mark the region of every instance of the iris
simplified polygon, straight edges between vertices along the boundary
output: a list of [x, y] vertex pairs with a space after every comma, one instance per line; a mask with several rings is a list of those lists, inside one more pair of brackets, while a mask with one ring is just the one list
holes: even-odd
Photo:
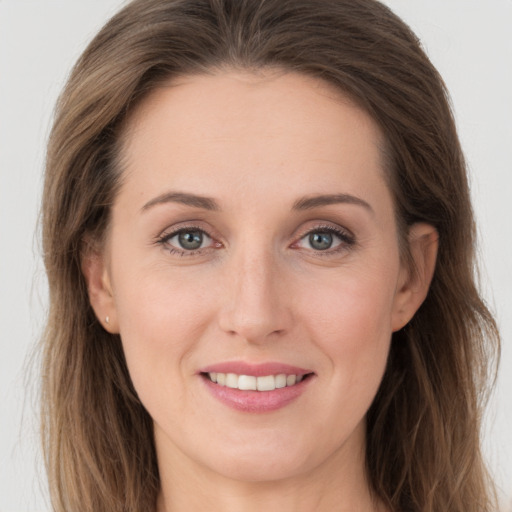
[[317, 232], [309, 234], [309, 242], [312, 248], [319, 250], [325, 250], [329, 249], [332, 245], [333, 241], [333, 234], [326, 232]]
[[203, 240], [203, 232], [196, 230], [194, 231], [187, 231], [179, 233], [178, 238], [179, 243], [182, 248], [188, 250], [194, 250], [198, 249], [202, 246]]

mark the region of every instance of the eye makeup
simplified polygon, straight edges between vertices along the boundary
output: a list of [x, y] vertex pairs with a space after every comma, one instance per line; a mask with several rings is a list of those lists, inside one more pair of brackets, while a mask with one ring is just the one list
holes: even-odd
[[[354, 236], [348, 229], [323, 223], [318, 225], [314, 225], [309, 229], [303, 232], [289, 247], [294, 250], [307, 251], [315, 255], [326, 257], [336, 255], [353, 247], [356, 241]], [[186, 257], [206, 254], [213, 250], [223, 249], [224, 245], [213, 237], [206, 229], [195, 224], [190, 224], [177, 227], [158, 236], [155, 243], [165, 248], [171, 254]]]

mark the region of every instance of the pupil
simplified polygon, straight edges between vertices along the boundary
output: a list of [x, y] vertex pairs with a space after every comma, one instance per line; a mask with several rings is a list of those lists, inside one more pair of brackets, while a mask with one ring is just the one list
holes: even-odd
[[194, 250], [200, 248], [202, 244], [203, 240], [203, 234], [199, 231], [192, 231], [188, 232], [184, 232], [179, 234], [179, 242], [182, 248], [190, 250]]
[[323, 232], [316, 232], [318, 233], [313, 233], [309, 235], [309, 240], [311, 247], [317, 250], [325, 250], [330, 248], [333, 242], [332, 234], [326, 232], [322, 233]]

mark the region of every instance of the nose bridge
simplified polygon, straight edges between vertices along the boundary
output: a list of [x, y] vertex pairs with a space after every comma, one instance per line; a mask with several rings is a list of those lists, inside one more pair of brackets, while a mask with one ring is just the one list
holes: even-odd
[[228, 270], [230, 283], [227, 298], [221, 312], [221, 327], [224, 331], [238, 335], [248, 341], [254, 342], [263, 341], [270, 334], [281, 333], [289, 328], [289, 313], [283, 291], [282, 275], [279, 271], [277, 257], [268, 246], [255, 248], [248, 245], [242, 245], [232, 255]]

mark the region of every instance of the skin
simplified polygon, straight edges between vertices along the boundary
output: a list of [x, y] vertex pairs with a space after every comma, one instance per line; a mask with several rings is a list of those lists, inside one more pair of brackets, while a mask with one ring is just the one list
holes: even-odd
[[[392, 332], [406, 325], [426, 296], [435, 263], [436, 235], [433, 227], [418, 223], [409, 232], [410, 248], [418, 270], [412, 274], [401, 262], [392, 200], [381, 159], [382, 136], [372, 118], [325, 83], [293, 73], [228, 71], [182, 78], [152, 93], [130, 117], [123, 137], [123, 184], [113, 207], [106, 245], [86, 256], [83, 266], [93, 307], [107, 330], [120, 333], [130, 374], [139, 397], [153, 419], [157, 454], [162, 483], [157, 511], [354, 511], [382, 510], [372, 498], [364, 473], [365, 415], [377, 391], [384, 371]], [[237, 411], [216, 400], [207, 390], [198, 370], [210, 364], [236, 360], [258, 363], [275, 361], [310, 369], [314, 374], [303, 394], [284, 408], [261, 414]], [[336, 194], [351, 195], [367, 204], [343, 201], [299, 210], [293, 206], [303, 198]], [[182, 227], [206, 233], [201, 249], [187, 252], [173, 233]], [[219, 208], [212, 210], [161, 197], [171, 191], [211, 198]], [[309, 234], [334, 229], [331, 249], [321, 250], [311, 245]]]

